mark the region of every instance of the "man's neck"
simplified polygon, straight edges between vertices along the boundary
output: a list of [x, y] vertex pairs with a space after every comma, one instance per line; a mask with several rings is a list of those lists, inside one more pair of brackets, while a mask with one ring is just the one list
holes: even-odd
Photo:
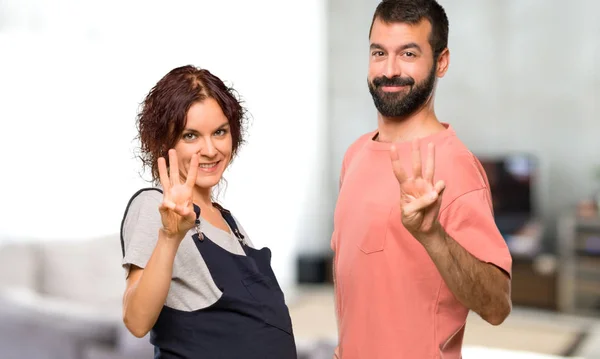
[[415, 139], [426, 137], [446, 129], [438, 120], [434, 112], [428, 109], [423, 109], [405, 118], [387, 118], [378, 113], [378, 133], [375, 139], [380, 142], [409, 142]]

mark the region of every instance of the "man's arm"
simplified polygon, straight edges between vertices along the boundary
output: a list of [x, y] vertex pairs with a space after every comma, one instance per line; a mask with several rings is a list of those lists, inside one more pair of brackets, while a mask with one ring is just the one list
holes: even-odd
[[493, 325], [500, 325], [510, 313], [512, 308], [511, 297], [511, 283], [509, 275], [494, 265], [480, 261], [463, 248], [460, 244], [448, 235], [440, 225], [437, 230], [423, 238], [417, 238], [422, 243], [438, 269], [447, 286], [459, 301], [468, 308], [479, 314], [483, 319]]
[[[458, 300], [491, 324], [498, 325], [504, 321], [511, 311], [510, 288], [510, 256], [505, 242], [497, 229], [492, 213], [492, 205], [488, 189], [481, 179], [485, 176], [480, 172], [473, 178], [478, 186], [450, 200], [450, 205], [440, 212], [445, 185], [441, 179], [434, 183], [435, 163], [435, 147], [431, 142], [427, 146], [427, 157], [423, 171], [419, 139], [412, 142], [412, 175], [407, 174], [395, 144], [390, 147], [390, 157], [394, 174], [400, 186], [400, 197], [401, 219], [404, 226], [426, 249], [448, 287]], [[469, 164], [462, 172], [467, 180], [472, 173], [471, 158], [467, 161], [460, 161], [456, 163]], [[498, 268], [504, 268], [504, 273]]]

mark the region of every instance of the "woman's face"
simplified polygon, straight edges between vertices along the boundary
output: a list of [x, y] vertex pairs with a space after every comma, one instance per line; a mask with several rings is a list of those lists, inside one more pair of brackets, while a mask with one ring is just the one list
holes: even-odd
[[187, 112], [185, 129], [175, 146], [182, 182], [186, 178], [190, 164], [190, 160], [193, 154], [197, 153], [199, 157], [199, 164], [197, 176], [195, 182], [196, 186], [202, 189], [209, 189], [220, 182], [223, 173], [231, 160], [232, 152], [232, 138], [228, 120], [218, 103], [211, 97], [193, 104]]

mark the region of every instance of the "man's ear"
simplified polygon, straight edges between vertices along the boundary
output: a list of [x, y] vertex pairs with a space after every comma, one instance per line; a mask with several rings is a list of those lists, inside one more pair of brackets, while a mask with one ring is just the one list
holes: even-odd
[[436, 67], [437, 65], [436, 76], [439, 78], [443, 78], [446, 73], [448, 69], [450, 62], [450, 53], [448, 48], [445, 48], [438, 57]]

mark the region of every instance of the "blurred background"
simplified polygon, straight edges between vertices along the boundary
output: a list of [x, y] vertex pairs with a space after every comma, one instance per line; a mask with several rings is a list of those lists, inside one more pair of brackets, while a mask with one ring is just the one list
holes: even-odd
[[[98, 0], [0, 0], [0, 151], [4, 153], [0, 186], [4, 191], [0, 215], [0, 359], [89, 359], [150, 358], [152, 351], [147, 338], [137, 339], [127, 332], [121, 322], [121, 297], [125, 285], [118, 231], [128, 199], [138, 189], [149, 185], [135, 154], [135, 118], [139, 104], [153, 85], [172, 68], [190, 63], [210, 70], [240, 92], [252, 117], [247, 143], [225, 176], [228, 183], [219, 200], [238, 217], [256, 245], [272, 248], [273, 266], [287, 297], [302, 358], [330, 358], [336, 334], [332, 295], [329, 241], [342, 157], [347, 147], [360, 135], [376, 128], [376, 113], [366, 86], [368, 55], [368, 30], [377, 0], [306, 0], [292, 3], [270, 0], [175, 0], [170, 2]], [[595, 0], [439, 0], [449, 14], [451, 66], [437, 87], [436, 112], [483, 162], [491, 182], [497, 223], [513, 254], [513, 312], [502, 326], [492, 327], [473, 314], [468, 320], [463, 358], [600, 358], [600, 75], [599, 2]]]

